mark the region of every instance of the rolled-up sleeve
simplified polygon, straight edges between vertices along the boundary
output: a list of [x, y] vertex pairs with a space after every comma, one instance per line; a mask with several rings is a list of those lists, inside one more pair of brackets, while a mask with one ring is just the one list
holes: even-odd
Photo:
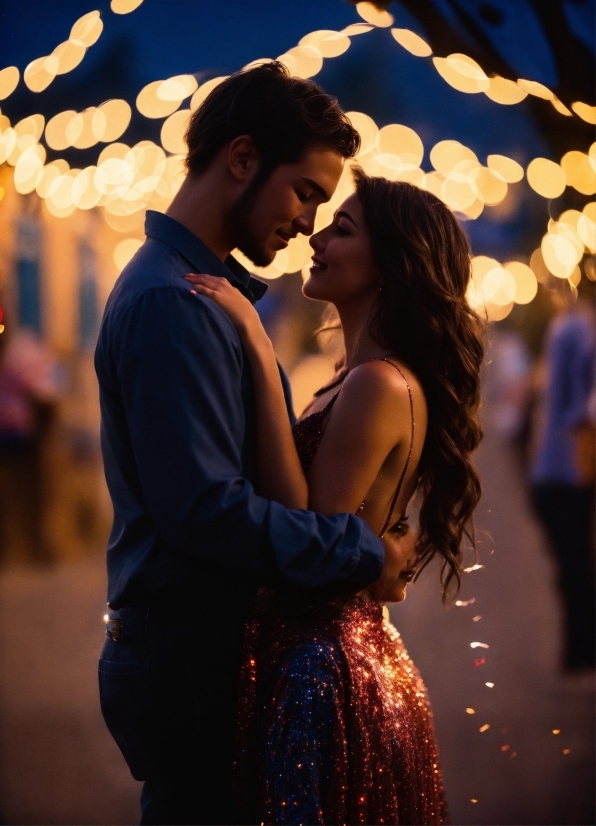
[[340, 580], [356, 588], [364, 587], [380, 575], [384, 546], [364, 522], [349, 513], [328, 518], [307, 510], [288, 510], [257, 495], [242, 473], [242, 449], [246, 433], [242, 394], [243, 352], [235, 331], [228, 318], [215, 304], [185, 289], [165, 288], [148, 289], [114, 318], [110, 358], [122, 400], [145, 505], [164, 541], [175, 553], [219, 561], [266, 574], [276, 573], [290, 583], [311, 588]]

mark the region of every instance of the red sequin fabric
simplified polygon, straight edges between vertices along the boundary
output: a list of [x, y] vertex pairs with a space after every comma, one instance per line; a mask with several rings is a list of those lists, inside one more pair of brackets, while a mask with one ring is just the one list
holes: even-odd
[[[383, 615], [383, 605], [357, 597], [324, 598], [279, 588], [260, 590], [251, 623], [247, 627], [241, 681], [236, 772], [236, 790], [246, 823], [283, 824], [441, 824], [449, 823], [430, 708], [425, 686], [396, 629]], [[331, 405], [301, 421], [293, 431], [303, 466], [307, 469], [322, 438], [322, 422]]]

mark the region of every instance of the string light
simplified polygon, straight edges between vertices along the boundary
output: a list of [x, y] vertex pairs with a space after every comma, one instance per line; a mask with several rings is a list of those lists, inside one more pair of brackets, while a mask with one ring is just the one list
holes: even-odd
[[363, 20], [375, 27], [388, 27], [392, 25], [394, 21], [393, 17], [388, 11], [379, 10], [373, 3], [367, 2], [360, 2], [356, 4], [356, 10]]
[[83, 59], [88, 48], [98, 41], [103, 29], [103, 24], [99, 11], [93, 11], [78, 19], [72, 27], [68, 40], [59, 44], [50, 55], [35, 59], [25, 69], [23, 75], [24, 82], [32, 92], [42, 92], [48, 87], [57, 75], [68, 73], [78, 66]]
[[[120, 233], [142, 230], [142, 214], [148, 206], [165, 210], [184, 179], [184, 132], [191, 114], [226, 76], [214, 78], [199, 86], [193, 75], [180, 75], [148, 84], [137, 95], [137, 108], [146, 118], [165, 118], [160, 137], [162, 147], [144, 140], [132, 148], [117, 142], [128, 126], [133, 112], [125, 100], [112, 100], [80, 112], [70, 110], [57, 114], [45, 127], [45, 142], [57, 152], [70, 147], [84, 149], [101, 142], [108, 144], [92, 167], [71, 170], [63, 159], [44, 166], [45, 151], [39, 142], [44, 130], [43, 116], [33, 115], [11, 128], [8, 118], [0, 114], [0, 161], [14, 165], [15, 188], [24, 194], [35, 190], [54, 214], [65, 218], [75, 209], [101, 207], [107, 224]], [[434, 171], [425, 173], [421, 168], [425, 148], [416, 131], [402, 124], [388, 124], [380, 130], [374, 120], [363, 112], [349, 112], [349, 116], [363, 139], [357, 160], [368, 173], [411, 182], [436, 194], [452, 209], [470, 219], [478, 218], [485, 206], [499, 205], [508, 194], [508, 186], [523, 180], [524, 167], [505, 155], [488, 155], [485, 167], [471, 149], [456, 141], [442, 140], [429, 151]], [[539, 280], [545, 284], [552, 275], [577, 283], [581, 276], [578, 265], [585, 248], [592, 252], [596, 246], [596, 214], [586, 209], [581, 213], [561, 216], [549, 229], [529, 265], [514, 260], [505, 264], [477, 255], [467, 300], [491, 320], [504, 319], [516, 303], [527, 304], [535, 297]], [[297, 45], [279, 57], [296, 76], [309, 77], [319, 72], [324, 60], [345, 54], [351, 43], [350, 37], [393, 25], [393, 17], [368, 3], [359, 3], [358, 12], [365, 22], [353, 24], [340, 31], [319, 29], [304, 36]], [[529, 94], [549, 100], [558, 110], [567, 109], [546, 86], [521, 78], [517, 83], [498, 77], [488, 78], [481, 66], [466, 55], [459, 53], [432, 59], [439, 72], [455, 88], [468, 93], [482, 93], [505, 106], [520, 102]], [[527, 168], [528, 185], [545, 198], [558, 197], [568, 184], [584, 195], [596, 192], [595, 144], [588, 154], [577, 151], [567, 152], [560, 164], [536, 157]], [[99, 12], [91, 12], [74, 23], [69, 40], [27, 68], [27, 78], [37, 87], [78, 65], [88, 47], [99, 38], [103, 26]], [[312, 253], [307, 239], [301, 236], [292, 240], [271, 266], [260, 271], [247, 261], [249, 268], [266, 279], [307, 268]], [[329, 222], [336, 206], [354, 190], [348, 163], [332, 201], [318, 210], [317, 229]], [[430, 57], [433, 49], [417, 34], [407, 29], [391, 28], [392, 36], [402, 47], [418, 57]], [[0, 72], [0, 98], [8, 96], [19, 82], [19, 69], [9, 66]], [[112, 0], [112, 12], [127, 14], [142, 4], [137, 0]], [[596, 108], [574, 103], [587, 118]], [[181, 102], [190, 97], [189, 108], [179, 109]], [[271, 60], [264, 57], [248, 66]]]
[[554, 93], [547, 87], [539, 82], [523, 79], [518, 79], [517, 84], [521, 89], [531, 95], [547, 100], [554, 100]]
[[111, 0], [110, 7], [113, 12], [120, 15], [127, 14], [137, 9], [142, 4], [143, 0]]
[[[529, 95], [543, 99], [551, 103], [557, 112], [566, 117], [572, 116], [572, 112], [557, 97], [548, 87], [537, 81], [521, 78], [515, 82], [499, 76], [488, 77], [480, 65], [469, 56], [461, 53], [454, 53], [444, 58], [432, 56], [432, 61], [437, 72], [448, 84], [460, 92], [472, 94], [482, 92], [491, 100], [503, 105], [514, 105], [521, 102]], [[431, 57], [432, 49], [420, 36], [408, 29], [393, 28], [392, 34], [397, 43], [410, 53], [418, 57]], [[576, 115], [591, 124], [596, 124], [596, 107], [577, 101], [571, 104], [571, 108]], [[362, 3], [357, 6], [370, 6]], [[374, 25], [391, 25], [378, 23]]]
[[445, 58], [433, 57], [432, 61], [438, 73], [447, 83], [460, 92], [473, 94], [487, 91], [490, 85], [489, 79], [477, 62], [464, 54], [454, 53]]
[[513, 81], [501, 77], [497, 76], [490, 78], [488, 89], [484, 90], [485, 95], [493, 101], [503, 105], [514, 105], [519, 103], [527, 97], [528, 92], [519, 87], [519, 85]]
[[308, 46], [313, 48], [324, 58], [328, 58], [340, 56], [350, 47], [351, 43], [349, 38], [346, 34], [332, 30], [322, 30], [312, 32], [303, 37], [299, 42], [298, 46]]
[[588, 123], [593, 125], [596, 124], [596, 106], [591, 106], [582, 102], [576, 101], [571, 104], [571, 108], [575, 114]]
[[394, 38], [401, 46], [412, 54], [419, 57], [426, 57], [432, 55], [432, 49], [424, 39], [414, 32], [408, 29], [392, 28], [391, 33]]
[[10, 66], [0, 70], [0, 101], [10, 96], [17, 86], [20, 78], [20, 73], [18, 68], [14, 66]]

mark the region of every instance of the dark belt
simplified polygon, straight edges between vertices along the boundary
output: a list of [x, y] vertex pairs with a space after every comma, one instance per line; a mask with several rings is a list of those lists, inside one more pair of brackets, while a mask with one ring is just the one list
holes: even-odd
[[166, 598], [162, 597], [154, 601], [150, 607], [125, 607], [115, 610], [110, 608], [106, 617], [106, 636], [115, 642], [127, 645], [135, 645], [144, 643], [148, 637], [148, 631], [155, 632], [175, 629], [190, 628], [204, 625], [208, 605], [206, 600], [199, 603], [197, 599], [185, 599], [177, 596]]

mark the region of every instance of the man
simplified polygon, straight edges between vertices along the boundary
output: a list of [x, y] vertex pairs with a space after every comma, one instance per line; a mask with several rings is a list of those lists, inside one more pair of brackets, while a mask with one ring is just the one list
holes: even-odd
[[116, 515], [108, 547], [109, 607], [108, 635], [99, 665], [102, 708], [106, 722], [127, 760], [133, 776], [144, 781], [142, 823], [237, 823], [232, 791], [235, 709], [243, 629], [260, 582], [282, 579], [300, 587], [337, 586], [355, 592], [378, 578], [382, 566], [383, 546], [362, 520], [346, 514], [328, 518], [308, 511], [291, 511], [257, 496], [253, 389], [249, 370], [234, 327], [216, 304], [193, 293], [184, 275], [193, 270], [226, 278], [250, 298], [258, 298], [266, 289], [228, 256], [237, 247], [259, 266], [268, 264], [296, 233], [312, 234], [317, 206], [332, 197], [346, 159], [356, 154], [360, 139], [335, 101], [310, 81], [290, 77], [280, 64], [270, 63], [236, 74], [219, 85], [192, 116], [187, 134], [189, 174], [166, 214], [147, 213], [147, 241], [123, 272], [108, 301], [96, 353], [102, 415], [102, 442], [106, 476]]
[[594, 401], [595, 389], [594, 282], [583, 276], [578, 286], [576, 301], [565, 283], [549, 292], [556, 312], [548, 330], [545, 347], [547, 381], [544, 389], [542, 426], [531, 472], [533, 503], [555, 556], [563, 605], [563, 666], [569, 672], [594, 669], [595, 661], [594, 510]]

